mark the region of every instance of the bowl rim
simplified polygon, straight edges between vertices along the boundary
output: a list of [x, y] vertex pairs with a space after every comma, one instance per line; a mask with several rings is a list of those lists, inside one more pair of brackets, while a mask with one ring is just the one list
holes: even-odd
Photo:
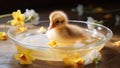
[[[95, 45], [91, 47], [97, 47], [99, 45], [103, 43], [104, 43], [110, 40], [112, 37], [113, 36], [113, 32], [111, 31], [112, 30], [105, 26], [100, 24], [94, 23], [93, 22], [88, 22], [88, 21], [80, 21], [80, 20], [69, 20], [69, 22], [84, 23], [84, 24], [92, 24], [93, 25], [99, 26], [105, 28], [110, 33], [107, 34], [106, 38], [103, 39], [104, 39], [98, 42]], [[8, 37], [15, 42], [17, 42], [18, 44], [21, 44], [21, 46], [24, 46], [24, 47], [29, 47], [29, 48], [32, 48], [32, 47], [37, 47], [37, 48], [50, 48], [50, 47], [44, 47], [44, 46], [34, 46], [29, 44], [31, 44], [23, 43], [23, 42], [19, 41], [14, 38], [10, 36], [10, 31], [13, 30], [13, 28], [11, 28], [7, 32]], [[74, 47], [75, 49], [83, 49], [87, 47], [90, 47], [90, 46], [84, 46], [84, 47]], [[53, 48], [61, 49], [61, 48], [71, 48], [71, 47], [70, 47], [69, 46], [67, 47], [66, 45], [65, 47], [53, 47]], [[49, 22], [49, 20], [44, 20], [39, 22]], [[26, 46], [24, 46], [25, 44]], [[72, 48], [73, 48], [73, 47]]]

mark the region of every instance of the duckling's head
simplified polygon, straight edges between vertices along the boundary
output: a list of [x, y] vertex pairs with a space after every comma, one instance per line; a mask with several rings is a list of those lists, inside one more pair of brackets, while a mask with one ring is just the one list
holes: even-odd
[[50, 20], [50, 24], [48, 29], [56, 28], [60, 29], [58, 28], [62, 28], [65, 27], [68, 22], [68, 19], [66, 14], [62, 11], [54, 11], [50, 14], [49, 18]]

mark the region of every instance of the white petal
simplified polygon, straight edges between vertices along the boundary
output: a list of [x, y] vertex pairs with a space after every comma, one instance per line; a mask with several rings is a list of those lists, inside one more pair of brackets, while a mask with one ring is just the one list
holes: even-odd
[[89, 17], [88, 16], [87, 21], [88, 25], [87, 23], [88, 29], [94, 29], [94, 25], [90, 24], [95, 22], [95, 20], [91, 17]]
[[31, 19], [29, 22], [29, 23], [34, 24], [39, 24], [40, 23], [39, 20], [40, 19], [39, 14], [35, 12], [36, 11], [32, 9], [30, 10], [26, 9], [26, 12], [24, 13], [26, 17], [26, 20], [28, 20], [32, 17], [35, 19]]
[[83, 5], [79, 4], [76, 8], [79, 16], [83, 15], [84, 10], [83, 7], [84, 9]]
[[85, 63], [84, 62], [85, 66], [87, 64], [92, 63], [95, 58], [98, 58], [96, 59], [100, 60], [101, 56], [100, 52], [96, 50], [94, 50], [90, 51], [85, 57], [84, 55]]

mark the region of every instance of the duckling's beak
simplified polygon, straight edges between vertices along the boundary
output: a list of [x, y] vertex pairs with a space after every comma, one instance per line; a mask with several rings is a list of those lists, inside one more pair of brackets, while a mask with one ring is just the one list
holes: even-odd
[[50, 24], [48, 28], [49, 30], [55, 27], [55, 24]]

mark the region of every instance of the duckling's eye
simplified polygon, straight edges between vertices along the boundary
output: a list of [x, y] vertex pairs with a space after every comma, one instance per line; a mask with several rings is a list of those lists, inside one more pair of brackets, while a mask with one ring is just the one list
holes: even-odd
[[58, 20], [54, 23], [59, 24], [59, 21]]
[[60, 22], [63, 23], [65, 21], [63, 20]]

